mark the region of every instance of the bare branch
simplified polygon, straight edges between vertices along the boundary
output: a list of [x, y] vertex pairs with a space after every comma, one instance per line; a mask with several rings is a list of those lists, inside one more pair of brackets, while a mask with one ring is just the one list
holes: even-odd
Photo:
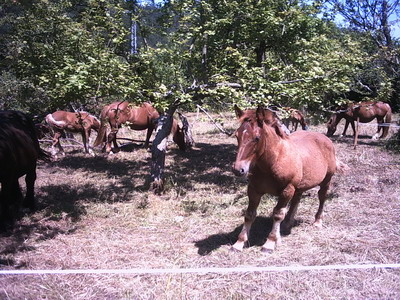
[[199, 105], [196, 105], [196, 107], [206, 114], [209, 119], [211, 120], [218, 130], [219, 130], [223, 133], [229, 136], [230, 136], [234, 133], [233, 132], [229, 132], [222, 128], [208, 113], [204, 108]]

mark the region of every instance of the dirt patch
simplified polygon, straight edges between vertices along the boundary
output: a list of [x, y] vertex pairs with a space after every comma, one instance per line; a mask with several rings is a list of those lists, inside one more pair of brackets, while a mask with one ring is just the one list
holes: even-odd
[[[297, 225], [283, 240], [283, 244], [271, 255], [261, 254], [259, 245], [264, 242], [272, 224], [269, 216], [276, 200], [268, 195], [263, 198], [250, 238], [250, 245], [241, 253], [229, 252], [229, 246], [235, 242], [243, 221], [243, 212], [247, 205], [246, 182], [231, 173], [231, 165], [235, 158], [236, 140], [221, 133], [203, 115], [189, 114], [196, 145], [193, 150], [183, 153], [172, 143], [169, 148], [166, 167], [166, 193], [157, 197], [148, 192], [150, 153], [138, 144], [127, 144], [121, 152], [111, 157], [98, 153], [96, 157], [86, 156], [80, 148], [68, 147], [66, 156], [52, 163], [39, 164], [36, 189], [39, 208], [37, 212], [25, 215], [12, 232], [0, 236], [0, 269], [86, 269], [185, 268], [260, 266], [279, 266], [400, 263], [400, 155], [384, 151], [383, 141], [371, 141], [375, 127], [362, 127], [358, 148], [353, 150], [351, 137], [333, 137], [338, 157], [350, 167], [348, 174], [335, 176], [326, 209], [323, 229], [317, 230], [311, 225], [318, 205], [316, 189], [305, 193], [296, 216]], [[0, 275], [0, 299], [276, 299], [355, 298], [394, 299], [400, 297], [400, 271], [396, 269], [249, 273], [161, 275]], [[226, 114], [224, 127], [232, 132], [237, 126], [233, 114]], [[144, 140], [145, 132], [134, 132], [124, 129], [120, 136]], [[325, 132], [325, 126], [311, 126], [310, 130]]]

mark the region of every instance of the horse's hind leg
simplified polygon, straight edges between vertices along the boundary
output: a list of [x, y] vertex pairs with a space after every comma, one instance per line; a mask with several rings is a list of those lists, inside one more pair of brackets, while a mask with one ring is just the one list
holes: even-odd
[[35, 208], [34, 188], [34, 185], [37, 177], [36, 172], [36, 163], [35, 163], [31, 171], [27, 173], [25, 178], [26, 186], [26, 194], [25, 198], [23, 202], [23, 206], [29, 208], [32, 212]]
[[109, 134], [108, 135], [106, 145], [106, 152], [109, 153], [111, 152], [112, 148], [111, 149], [111, 144], [115, 145], [114, 146], [114, 148], [113, 152], [117, 152], [119, 151], [119, 147], [116, 140], [117, 136], [118, 129], [115, 129], [111, 128], [111, 130]]
[[64, 150], [61, 145], [60, 143], [60, 139], [62, 135], [62, 132], [60, 131], [56, 131], [53, 137], [52, 150], [52, 154], [54, 155], [56, 154], [55, 149], [55, 147], [57, 147], [59, 152], [65, 155]]
[[315, 216], [315, 220], [313, 224], [315, 226], [320, 228], [322, 227], [323, 211], [325, 201], [327, 197], [328, 189], [329, 191], [330, 183], [331, 179], [329, 178], [323, 185], [322, 183], [318, 192], [319, 202], [319, 206], [317, 212]]
[[89, 143], [90, 129], [85, 129], [82, 133], [82, 139], [84, 147], [84, 148], [85, 153], [88, 153], [93, 155], [93, 152], [91, 148], [90, 150], [88, 143]]
[[[377, 130], [376, 134], [372, 137], [373, 140], [377, 140], [379, 138], [383, 138], [384, 134], [384, 125], [383, 127], [384, 119], [382, 118], [377, 118], [378, 127]], [[382, 133], [380, 137], [379, 136], [380, 131], [382, 131]]]
[[22, 195], [18, 180], [19, 179], [13, 179], [5, 182], [1, 182], [0, 203], [0, 231], [6, 230], [8, 226], [13, 225], [14, 222], [18, 214], [22, 197]]
[[259, 194], [254, 191], [250, 188], [248, 186], [248, 192], [247, 190], [249, 201], [249, 202], [245, 215], [245, 221], [241, 231], [239, 234], [238, 239], [235, 244], [230, 248], [233, 250], [242, 251], [243, 248], [245, 244], [248, 240], [249, 232], [250, 234], [250, 229], [256, 217], [257, 213], [257, 209], [262, 195]]
[[146, 134], [146, 138], [145, 142], [144, 147], [147, 148], [149, 147], [149, 143], [152, 133], [154, 129], [150, 127], [149, 127]]

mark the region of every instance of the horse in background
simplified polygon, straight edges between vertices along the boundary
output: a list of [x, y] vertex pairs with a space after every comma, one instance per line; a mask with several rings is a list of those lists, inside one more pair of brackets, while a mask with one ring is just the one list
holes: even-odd
[[299, 123], [300, 124], [303, 130], [308, 130], [308, 127], [303, 114], [298, 110], [293, 108], [288, 107], [284, 107], [282, 108], [288, 115], [288, 117], [284, 118], [283, 117], [283, 122], [288, 129], [289, 129], [289, 124], [293, 125], [292, 126], [291, 132], [296, 131], [298, 127]]
[[286, 229], [290, 229], [293, 225], [296, 211], [302, 194], [313, 187], [320, 186], [318, 194], [319, 200], [319, 207], [315, 217], [314, 225], [318, 227], [322, 226], [323, 209], [332, 177], [337, 170], [343, 170], [347, 167], [337, 160], [333, 143], [329, 138], [320, 133], [300, 130], [288, 135], [284, 133], [277, 117], [273, 111], [260, 107], [256, 109], [243, 111], [235, 105], [235, 111], [240, 123], [240, 125], [235, 134], [238, 142], [238, 149], [236, 159], [233, 165], [233, 173], [238, 176], [244, 176], [248, 178], [248, 186], [247, 191], [249, 202], [245, 215], [244, 225], [232, 249], [241, 251], [248, 240], [249, 232], [257, 214], [257, 209], [263, 194], [270, 194], [278, 197], [278, 202], [274, 209], [272, 218], [273, 222], [272, 229], [262, 249], [265, 252], [272, 252], [281, 241], [280, 226], [282, 222]]
[[[38, 159], [49, 160], [49, 154], [40, 148], [34, 123], [28, 116], [21, 112], [15, 111], [0, 111], [0, 180], [1, 184], [0, 203], [0, 230], [4, 230], [13, 223], [18, 215], [21, 205], [28, 208], [33, 211], [36, 205], [34, 193], [34, 187], [36, 179], [36, 168]], [[25, 175], [26, 193], [24, 200], [18, 180]]]
[[64, 149], [61, 145], [60, 140], [61, 137], [65, 137], [65, 131], [73, 133], [80, 133], [82, 137], [82, 140], [85, 153], [93, 154], [93, 152], [88, 145], [91, 132], [92, 129], [98, 132], [100, 128], [100, 121], [94, 116], [86, 112], [82, 111], [75, 112], [59, 111], [55, 112], [47, 115], [45, 119], [46, 123], [50, 126], [54, 133], [52, 145], [52, 154], [55, 155], [55, 147], [59, 148], [59, 152], [65, 155]]
[[381, 130], [382, 130], [381, 138], [385, 138], [388, 134], [390, 124], [392, 116], [392, 111], [390, 105], [386, 103], [380, 101], [376, 102], [372, 101], [364, 101], [366, 102], [353, 103], [347, 104], [340, 107], [337, 111], [333, 113], [330, 119], [327, 124], [327, 136], [333, 136], [336, 130], [338, 123], [343, 119], [347, 120], [342, 135], [345, 136], [349, 124], [351, 124], [353, 131], [353, 136], [355, 137], [358, 135], [356, 134], [355, 121], [363, 123], [368, 123], [377, 118], [378, 128], [376, 133], [373, 137], [373, 139], [377, 139]]
[[[134, 130], [147, 130], [146, 139], [144, 145], [148, 149], [150, 137], [157, 126], [157, 121], [160, 115], [156, 109], [150, 104], [146, 102], [137, 107], [134, 106], [125, 100], [120, 102], [115, 102], [108, 105], [103, 108], [101, 114], [101, 126], [94, 144], [94, 148], [104, 143], [105, 143], [105, 151], [109, 154], [112, 150], [112, 143], [114, 147], [113, 151], [118, 151], [119, 147], [116, 140], [119, 129], [125, 124]], [[186, 148], [184, 133], [181, 127], [180, 127], [174, 118], [171, 131], [174, 141], [178, 146], [180, 150], [184, 151]], [[107, 123], [110, 127], [110, 132], [107, 136]]]

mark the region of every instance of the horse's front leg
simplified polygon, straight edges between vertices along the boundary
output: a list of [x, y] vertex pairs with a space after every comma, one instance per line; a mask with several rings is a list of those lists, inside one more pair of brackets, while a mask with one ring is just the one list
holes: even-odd
[[144, 147], [147, 148], [149, 147], [149, 143], [152, 133], [154, 129], [154, 128], [149, 127], [147, 131], [146, 138], [145, 142]]
[[287, 206], [289, 202], [293, 197], [295, 193], [295, 189], [293, 185], [288, 185], [281, 193], [277, 204], [273, 210], [273, 223], [271, 232], [270, 232], [266, 241], [262, 247], [262, 252], [270, 253], [274, 251], [276, 246], [281, 243], [280, 224], [284, 220], [287, 210]]
[[289, 233], [295, 222], [294, 217], [296, 215], [298, 206], [301, 198], [302, 194], [301, 192], [296, 192], [290, 202], [290, 206], [289, 210], [286, 215], [284, 220], [282, 223], [282, 231], [288, 233]]
[[257, 213], [257, 209], [259, 205], [260, 201], [262, 195], [261, 195], [257, 193], [249, 186], [248, 185], [247, 195], [248, 193], [249, 202], [245, 215], [245, 219], [244, 224], [236, 242], [231, 248], [233, 250], [242, 251], [245, 244], [248, 240], [249, 232], [250, 234], [250, 229], [256, 217]]
[[[342, 136], [346, 136], [346, 134], [348, 127], [350, 123], [350, 121], [346, 120], [344, 129], [342, 135]], [[352, 123], [353, 131], [353, 135], [355, 131], [354, 127], [354, 123]]]

